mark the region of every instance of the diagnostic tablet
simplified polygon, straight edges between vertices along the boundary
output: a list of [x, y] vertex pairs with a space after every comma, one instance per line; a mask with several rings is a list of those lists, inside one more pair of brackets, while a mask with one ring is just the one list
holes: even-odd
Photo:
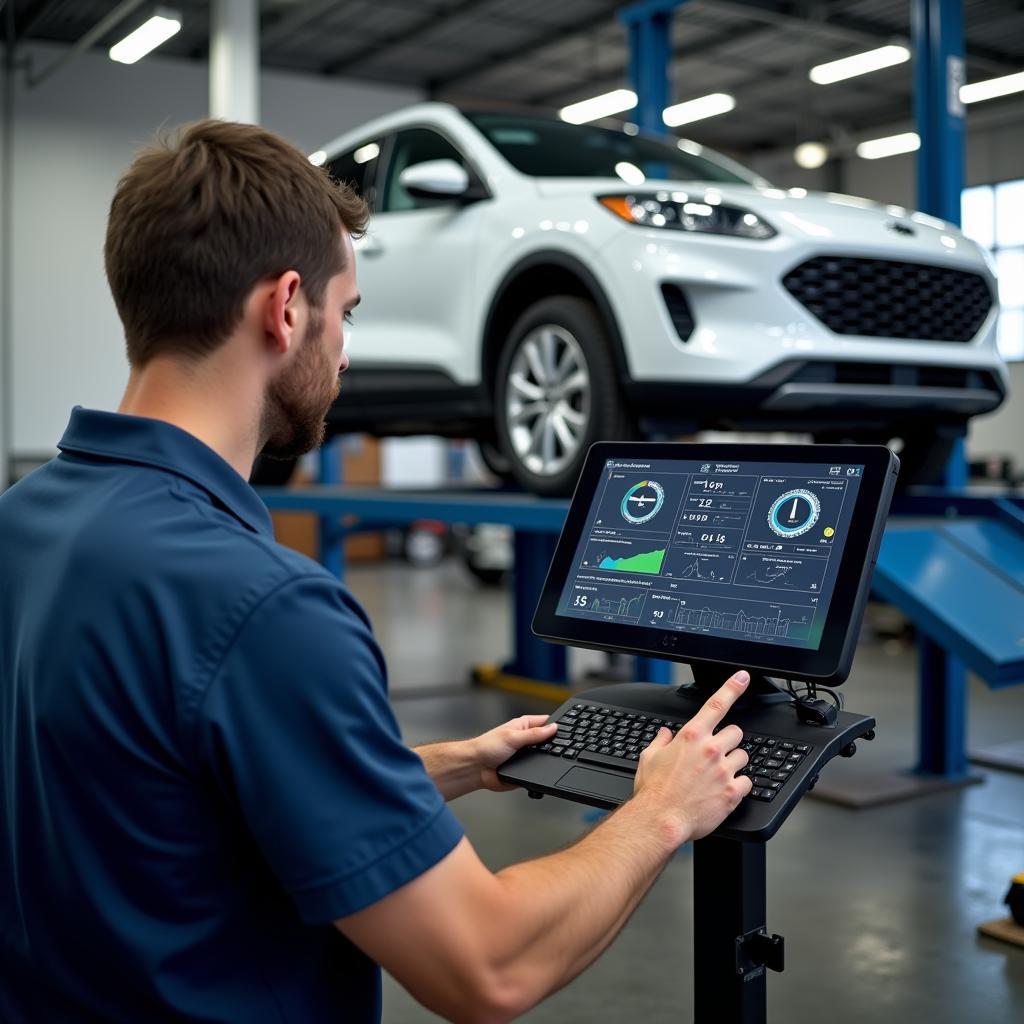
[[551, 641], [690, 662], [732, 665], [786, 678], [837, 684], [848, 674], [899, 465], [897, 458], [885, 447], [852, 445], [750, 445], [601, 442], [591, 448], [575, 492], [532, 624], [536, 635]]

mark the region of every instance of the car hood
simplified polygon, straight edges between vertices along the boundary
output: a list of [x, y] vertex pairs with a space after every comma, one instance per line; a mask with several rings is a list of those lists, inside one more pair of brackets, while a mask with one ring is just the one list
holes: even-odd
[[703, 202], [710, 195], [714, 201], [741, 207], [759, 215], [781, 235], [819, 243], [823, 250], [831, 238], [844, 248], [851, 242], [861, 246], [876, 246], [892, 253], [893, 259], [929, 257], [987, 265], [978, 247], [950, 223], [920, 212], [844, 194], [814, 192], [800, 188], [785, 190], [771, 187], [665, 180], [650, 180], [639, 186], [631, 186], [616, 178], [537, 178], [538, 193], [547, 197], [646, 194], [662, 192], [686, 195], [685, 201]]

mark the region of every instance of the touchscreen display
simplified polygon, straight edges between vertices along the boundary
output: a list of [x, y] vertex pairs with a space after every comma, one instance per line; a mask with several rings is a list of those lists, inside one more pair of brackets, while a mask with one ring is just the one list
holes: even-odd
[[570, 573], [558, 602], [558, 615], [646, 627], [656, 631], [677, 631], [818, 650], [864, 468], [861, 464], [728, 463], [654, 459], [607, 461], [592, 500]]

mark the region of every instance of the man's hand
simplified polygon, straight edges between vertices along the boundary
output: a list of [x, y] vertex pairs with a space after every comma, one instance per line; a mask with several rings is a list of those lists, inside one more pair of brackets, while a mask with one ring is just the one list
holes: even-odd
[[468, 742], [474, 745], [479, 766], [481, 788], [497, 792], [508, 791], [519, 787], [502, 784], [496, 773], [496, 769], [522, 747], [543, 743], [551, 739], [557, 731], [556, 722], [547, 723], [548, 715], [523, 715], [491, 730]]
[[445, 798], [449, 801], [482, 788], [494, 791], [506, 791], [517, 787], [503, 785], [498, 779], [495, 769], [522, 747], [545, 742], [557, 732], [556, 724], [545, 725], [548, 715], [524, 715], [473, 739], [433, 743], [414, 748], [432, 779]]
[[738, 748], [744, 736], [737, 725], [729, 725], [716, 734], [715, 730], [738, 698], [744, 693], [749, 680], [748, 672], [738, 672], [727, 681], [674, 737], [669, 729], [662, 728], [640, 757], [634, 790], [634, 799], [654, 800], [662, 807], [667, 828], [675, 832], [680, 842], [702, 838], [714, 830], [752, 789], [751, 779], [735, 776], [748, 762], [748, 753]]

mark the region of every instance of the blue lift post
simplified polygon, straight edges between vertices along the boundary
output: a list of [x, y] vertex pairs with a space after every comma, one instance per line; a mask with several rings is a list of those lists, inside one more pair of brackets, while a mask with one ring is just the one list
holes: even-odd
[[[921, 142], [916, 162], [917, 206], [923, 211], [959, 226], [964, 175], [964, 108], [958, 92], [964, 81], [963, 0], [912, 0], [912, 30], [914, 53], [915, 118]], [[919, 757], [915, 772], [953, 784], [973, 781], [966, 754], [967, 678], [962, 660], [927, 636], [921, 636], [919, 660]], [[946, 471], [946, 488], [963, 489], [967, 482], [965, 445], [960, 437]]]
[[[655, 134], [666, 134], [662, 111], [669, 105], [670, 96], [668, 75], [671, 59], [671, 21], [674, 10], [682, 5], [686, 0], [641, 0], [619, 11], [618, 18], [627, 26], [629, 46], [629, 80], [638, 98], [636, 122], [642, 131]], [[669, 684], [672, 680], [672, 663], [661, 659], [638, 656], [635, 660], [634, 676], [639, 681]]]

